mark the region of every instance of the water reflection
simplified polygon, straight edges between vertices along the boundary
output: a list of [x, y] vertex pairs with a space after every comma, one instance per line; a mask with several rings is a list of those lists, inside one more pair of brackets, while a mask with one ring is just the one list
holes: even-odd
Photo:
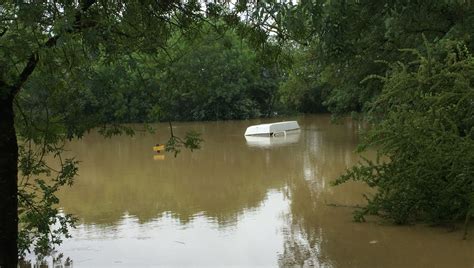
[[20, 260], [18, 264], [20, 268], [46, 268], [50, 267], [59, 268], [72, 268], [73, 266], [73, 261], [68, 257], [64, 258], [63, 254], [59, 254], [59, 255], [53, 258], [49, 259], [48, 258], [35, 261], [31, 260]]
[[[123, 136], [105, 140], [94, 132], [82, 140], [69, 143], [69, 149], [81, 159], [80, 176], [73, 187], [60, 193], [61, 205], [67, 213], [72, 213], [80, 217], [80, 225], [58, 250], [73, 260], [75, 266], [198, 266], [263, 266], [370, 267], [407, 267], [443, 264], [450, 266], [468, 267], [474, 263], [472, 251], [474, 244], [472, 240], [462, 242], [457, 233], [446, 234], [443, 230], [423, 227], [402, 227], [382, 225], [375, 223], [356, 224], [352, 222], [351, 209], [343, 207], [363, 202], [360, 194], [368, 190], [361, 184], [349, 184], [334, 188], [329, 183], [358, 160], [353, 151], [357, 141], [358, 124], [349, 120], [337, 125], [331, 124], [328, 116], [308, 116], [297, 118], [302, 128], [298, 134], [282, 140], [249, 141], [241, 134], [250, 125], [265, 123], [265, 120], [222, 122], [178, 123], [173, 131], [179, 135], [191, 129], [201, 132], [205, 141], [202, 149], [191, 153], [183, 151], [176, 159], [172, 154], [164, 154], [165, 160], [155, 161], [152, 145], [165, 142], [168, 136], [166, 125], [159, 126], [159, 132], [154, 135], [141, 133], [132, 138]], [[427, 258], [433, 251], [438, 255]]]
[[[461, 240], [461, 231], [451, 232], [444, 229], [420, 225], [412, 226], [395, 226], [382, 222], [374, 217], [365, 223], [355, 223], [348, 218], [352, 209], [347, 207], [335, 207], [324, 205], [331, 201], [341, 200], [347, 191], [334, 191], [332, 196], [325, 192], [321, 193], [315, 185], [307, 181], [294, 180], [289, 188], [290, 204], [290, 212], [285, 216], [287, 223], [283, 253], [280, 255], [279, 264], [283, 267], [435, 267], [472, 267], [474, 263], [474, 243], [473, 239], [465, 241]], [[348, 196], [344, 199], [350, 204], [355, 204], [361, 202], [360, 198]], [[358, 184], [347, 186], [358, 188]], [[470, 232], [474, 231], [471, 225]]]
[[263, 201], [259, 210], [253, 210], [239, 216], [239, 220], [232, 225], [224, 227], [219, 223], [201, 214], [195, 214], [189, 222], [183, 225], [172, 213], [164, 213], [145, 223], [141, 223], [139, 219], [132, 215], [126, 214], [116, 223], [112, 226], [105, 226], [93, 224], [82, 224], [75, 232], [75, 238], [62, 245], [62, 250], [73, 256], [75, 266], [88, 266], [103, 267], [107, 266], [146, 267], [163, 266], [167, 267], [200, 266], [212, 267], [233, 266], [249, 267], [256, 266], [278, 266], [276, 255], [282, 252], [283, 237], [275, 235], [275, 231], [283, 228], [283, 222], [278, 223], [283, 213], [288, 210], [288, 205], [281, 192], [271, 191]]

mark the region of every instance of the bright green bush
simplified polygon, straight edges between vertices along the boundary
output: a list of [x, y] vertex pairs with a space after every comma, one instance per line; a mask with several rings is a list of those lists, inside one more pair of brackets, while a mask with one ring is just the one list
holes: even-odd
[[379, 158], [374, 161], [367, 160], [350, 170], [336, 181], [336, 185], [349, 180], [362, 181], [376, 190], [374, 195], [367, 197], [368, 204], [355, 213], [356, 220], [364, 220], [364, 216], [371, 214], [380, 215], [400, 224], [416, 221], [422, 221], [434, 224], [452, 224], [463, 219], [467, 223], [474, 209], [474, 59], [463, 44], [452, 41], [446, 41], [433, 45], [426, 45], [425, 51], [405, 50], [415, 55], [416, 60], [407, 64], [394, 63], [385, 77], [370, 77], [381, 79], [384, 83], [383, 92], [371, 106], [370, 116], [376, 121], [368, 132], [362, 150], [369, 148], [377, 150]]

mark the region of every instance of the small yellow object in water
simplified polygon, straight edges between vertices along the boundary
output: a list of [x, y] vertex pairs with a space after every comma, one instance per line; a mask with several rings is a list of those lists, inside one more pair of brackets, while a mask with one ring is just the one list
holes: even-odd
[[165, 155], [154, 155], [153, 158], [155, 160], [165, 160]]
[[153, 146], [153, 151], [162, 151], [166, 148], [165, 147], [164, 145], [155, 145], [157, 146]]

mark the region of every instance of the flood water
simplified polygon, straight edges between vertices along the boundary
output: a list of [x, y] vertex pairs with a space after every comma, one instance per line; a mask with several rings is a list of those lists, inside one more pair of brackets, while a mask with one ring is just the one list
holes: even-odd
[[373, 218], [365, 223], [355, 223], [352, 219], [352, 206], [363, 203], [362, 193], [369, 192], [365, 186], [353, 183], [336, 187], [330, 186], [330, 182], [359, 160], [354, 152], [357, 141], [358, 124], [349, 120], [337, 125], [331, 123], [328, 115], [284, 118], [300, 122], [301, 132], [283, 137], [246, 139], [243, 134], [247, 126], [281, 119], [215, 122], [174, 123], [174, 133], [180, 135], [191, 129], [200, 132], [204, 141], [200, 150], [191, 152], [184, 150], [175, 158], [171, 153], [162, 153], [158, 157], [152, 150], [152, 145], [166, 141], [169, 135], [167, 124], [157, 125], [157, 133], [152, 134], [139, 132], [134, 137], [122, 136], [105, 139], [98, 134], [92, 133], [77, 141], [71, 142], [68, 147], [82, 163], [74, 186], [59, 193], [63, 212], [75, 214], [79, 220], [77, 229], [72, 230], [73, 238], [66, 240], [56, 251], [71, 260], [74, 267], [181, 267], [185, 266], [202, 267], [474, 267], [474, 229], [471, 224], [469, 240], [461, 240], [462, 232], [424, 226], [394, 226]]

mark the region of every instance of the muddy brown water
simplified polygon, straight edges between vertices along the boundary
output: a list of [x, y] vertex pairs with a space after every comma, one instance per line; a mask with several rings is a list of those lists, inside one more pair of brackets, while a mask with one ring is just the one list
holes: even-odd
[[[364, 203], [361, 194], [369, 191], [364, 185], [353, 183], [334, 187], [329, 183], [359, 160], [354, 151], [360, 124], [346, 119], [340, 124], [332, 124], [326, 115], [278, 119], [214, 122], [174, 123], [174, 133], [181, 135], [188, 130], [200, 131], [204, 140], [201, 149], [192, 153], [184, 150], [176, 158], [170, 153], [155, 154], [152, 150], [153, 145], [167, 140], [169, 131], [166, 124], [156, 124], [157, 134], [139, 133], [132, 137], [122, 136], [106, 139], [95, 133], [88, 134], [81, 140], [70, 142], [67, 147], [81, 161], [79, 174], [74, 186], [59, 193], [63, 212], [75, 214], [79, 219], [78, 228], [71, 231], [73, 238], [66, 240], [56, 251], [64, 256], [56, 264], [72, 263], [74, 267], [181, 267], [185, 266], [200, 267], [468, 267], [474, 267], [474, 228], [470, 227], [470, 240], [461, 240], [462, 232], [424, 226], [394, 226], [373, 218], [365, 223], [352, 222], [352, 206]], [[246, 139], [243, 134], [247, 126], [277, 120], [298, 120], [301, 126], [299, 133], [273, 138], [260, 138]]]

